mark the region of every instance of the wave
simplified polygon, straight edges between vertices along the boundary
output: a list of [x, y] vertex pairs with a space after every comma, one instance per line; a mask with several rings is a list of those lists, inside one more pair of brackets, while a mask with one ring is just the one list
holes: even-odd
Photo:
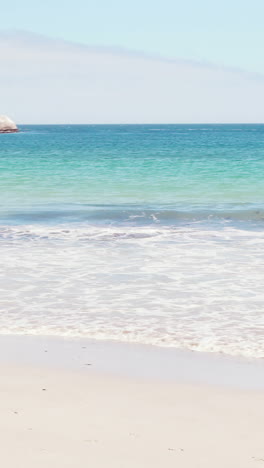
[[162, 235], [165, 235], [165, 232], [151, 229], [147, 230], [125, 229], [127, 230], [122, 229], [107, 227], [104, 228], [96, 226], [73, 226], [69, 227], [64, 225], [51, 227], [47, 226], [38, 226], [27, 225], [23, 226], [0, 226], [0, 241], [7, 241], [28, 240], [32, 241], [37, 240], [81, 240], [85, 241], [102, 240], [109, 241], [127, 239], [142, 239], [151, 238]]
[[0, 333], [25, 333], [45, 335], [75, 336], [136, 342], [161, 346], [170, 346], [197, 351], [220, 352], [258, 358], [264, 357], [263, 320], [264, 230], [257, 231], [240, 229], [227, 225], [222, 230], [216, 229], [207, 230], [199, 225], [181, 227], [159, 226], [129, 226], [59, 225], [0, 226], [0, 247], [1, 269], [0, 295], [1, 299]]
[[101, 226], [89, 224], [58, 224], [53, 226], [45, 225], [28, 225], [12, 226], [4, 225], [0, 226], [0, 243], [8, 245], [10, 243], [16, 245], [25, 242], [74, 242], [111, 242], [134, 241], [135, 245], [141, 241], [148, 242], [167, 242], [172, 244], [186, 242], [205, 244], [212, 241], [217, 242], [236, 241], [245, 240], [250, 246], [253, 239], [255, 244], [264, 243], [264, 234], [263, 230], [249, 230], [229, 225], [222, 226], [220, 230], [218, 226], [211, 227], [198, 224], [178, 227], [166, 226]]
[[56, 222], [56, 223], [75, 222], [80, 223], [84, 222], [108, 225], [133, 225], [142, 226], [153, 225], [176, 226], [183, 223], [210, 222], [214, 221], [231, 222], [253, 222], [264, 223], [264, 208], [256, 206], [237, 206], [232, 207], [224, 206], [220, 206], [217, 208], [209, 208], [191, 207], [187, 209], [173, 208], [133, 206], [102, 206], [98, 205], [86, 206], [82, 205], [82, 207], [77, 206], [71, 207], [45, 208], [27, 209], [19, 211], [15, 211], [0, 215], [0, 221], [3, 224], [28, 224]]

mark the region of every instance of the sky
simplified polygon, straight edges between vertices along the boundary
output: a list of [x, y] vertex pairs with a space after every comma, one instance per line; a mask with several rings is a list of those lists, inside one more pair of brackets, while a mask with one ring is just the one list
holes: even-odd
[[[132, 122], [204, 122], [237, 121], [264, 122], [263, 104], [264, 62], [263, 56], [264, 32], [263, 24], [264, 12], [264, 0], [223, 0], [218, 2], [210, 0], [158, 0], [154, 1], [136, 0], [129, 2], [118, 0], [76, 1], [48, 0], [44, 2], [14, 0], [1, 6], [0, 33], [0, 113], [10, 113], [21, 122], [28, 121], [41, 123], [48, 119], [52, 123], [75, 122], [115, 123]], [[51, 120], [47, 107], [52, 108], [53, 102], [64, 108], [54, 107]], [[26, 97], [27, 109], [22, 108]], [[39, 104], [37, 113], [36, 98]]]

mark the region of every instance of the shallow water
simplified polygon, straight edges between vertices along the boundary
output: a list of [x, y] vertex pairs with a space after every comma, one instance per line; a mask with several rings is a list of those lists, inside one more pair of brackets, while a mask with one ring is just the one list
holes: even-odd
[[0, 142], [0, 194], [1, 198], [0, 221], [0, 306], [0, 333], [22, 333], [88, 337], [147, 343], [158, 345], [264, 358], [264, 314], [263, 310], [264, 246], [264, 183], [264, 125], [191, 126], [187, 125], [143, 126], [25, 126], [20, 134], [2, 136]]

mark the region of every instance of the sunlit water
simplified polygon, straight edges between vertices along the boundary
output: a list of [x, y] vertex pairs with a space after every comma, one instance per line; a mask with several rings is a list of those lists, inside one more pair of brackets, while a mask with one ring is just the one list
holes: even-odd
[[206, 126], [174, 125], [162, 126], [144, 125], [140, 126], [25, 126], [20, 134], [0, 136], [0, 307], [0, 333], [24, 333], [50, 335], [81, 336], [147, 343], [157, 345], [264, 358], [264, 125], [246, 125]]

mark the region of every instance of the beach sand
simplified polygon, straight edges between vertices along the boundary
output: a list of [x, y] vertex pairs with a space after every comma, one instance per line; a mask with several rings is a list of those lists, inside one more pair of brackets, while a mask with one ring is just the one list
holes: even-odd
[[[242, 468], [264, 466], [264, 408], [263, 363], [256, 365], [254, 370], [250, 362], [242, 363], [221, 359], [178, 355], [177, 367], [180, 362], [189, 367], [188, 360], [194, 362], [194, 366], [206, 369], [203, 379], [191, 378], [191, 372], [180, 379], [172, 365], [163, 376], [154, 372], [157, 355], [167, 354], [169, 364], [175, 351], [124, 347], [127, 351], [120, 355], [120, 345], [88, 343], [76, 340], [72, 342], [25, 337], [1, 337], [0, 358], [1, 377], [0, 396], [1, 465], [7, 468], [64, 468], [68, 467], [117, 468], [159, 468], [163, 467]], [[217, 365], [222, 376], [223, 386], [207, 377], [217, 372]], [[117, 369], [112, 365], [115, 351], [123, 365]], [[251, 380], [251, 388], [241, 385], [241, 371], [245, 381]], [[130, 355], [128, 362], [129, 372], [124, 373], [126, 353]], [[238, 368], [236, 384], [230, 377], [236, 373], [229, 370]], [[146, 372], [150, 367], [151, 358], [153, 362], [152, 372]], [[130, 369], [134, 361], [134, 372]], [[136, 359], [141, 354], [142, 359]]]

